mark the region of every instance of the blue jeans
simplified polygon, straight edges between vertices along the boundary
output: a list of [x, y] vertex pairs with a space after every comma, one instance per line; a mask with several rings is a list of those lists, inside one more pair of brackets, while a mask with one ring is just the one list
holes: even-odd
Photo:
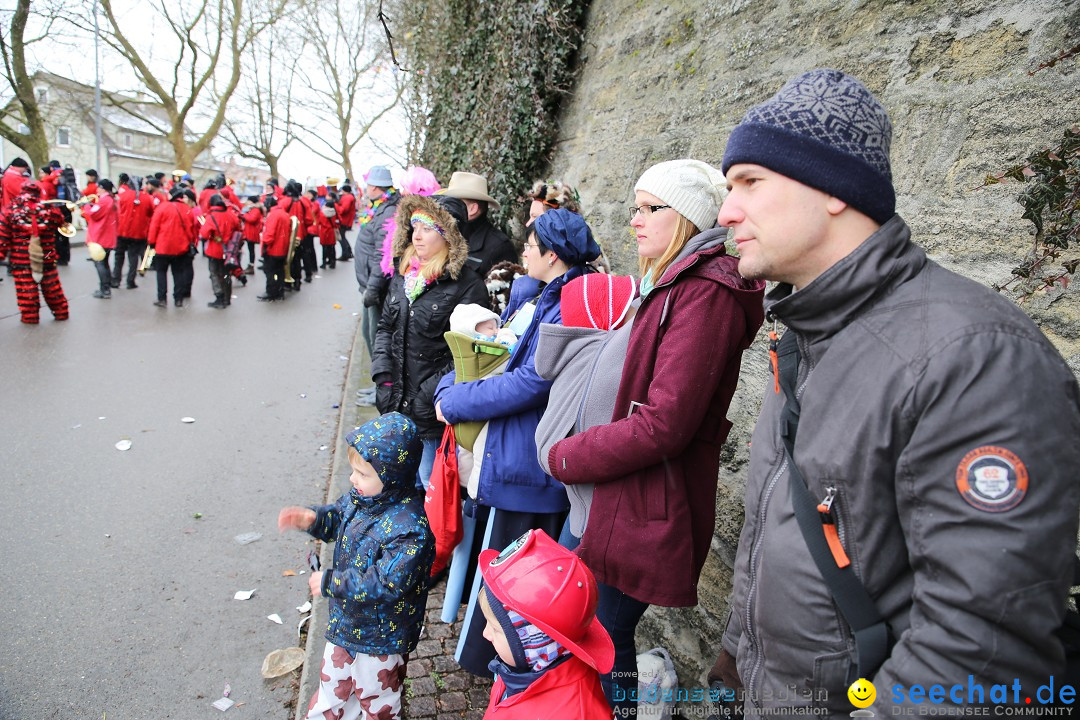
[[417, 488], [426, 491], [429, 485], [435, 459], [441, 442], [441, 438], [435, 438], [433, 439], [422, 439], [423, 449], [420, 466], [417, 475]]
[[613, 587], [598, 582], [599, 599], [596, 614], [602, 625], [608, 632], [613, 642], [615, 654], [612, 672], [601, 676], [601, 682], [605, 695], [615, 710], [615, 716], [621, 718], [636, 717], [637, 701], [637, 675], [635, 633], [638, 622], [649, 606], [625, 594]]

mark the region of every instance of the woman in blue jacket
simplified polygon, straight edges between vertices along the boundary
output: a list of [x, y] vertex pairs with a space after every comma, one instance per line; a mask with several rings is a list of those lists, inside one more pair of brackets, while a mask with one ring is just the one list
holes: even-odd
[[[485, 512], [489, 517], [481, 549], [502, 548], [530, 529], [540, 529], [557, 538], [569, 506], [563, 485], [544, 473], [536, 460], [535, 431], [546, 406], [551, 382], [540, 378], [533, 365], [540, 323], [561, 324], [560, 293], [564, 284], [590, 271], [585, 264], [599, 256], [600, 250], [582, 216], [561, 208], [538, 216], [530, 230], [522, 256], [529, 275], [514, 282], [509, 303], [503, 315], [502, 322], [520, 337], [502, 375], [456, 385], [452, 374], [443, 379], [436, 393], [438, 417], [446, 422], [487, 421], [488, 429], [477, 494], [478, 520], [482, 526]], [[485, 620], [475, 606], [477, 587], [472, 591], [456, 658], [469, 673], [490, 677], [488, 663], [496, 657], [493, 648], [482, 636]]]

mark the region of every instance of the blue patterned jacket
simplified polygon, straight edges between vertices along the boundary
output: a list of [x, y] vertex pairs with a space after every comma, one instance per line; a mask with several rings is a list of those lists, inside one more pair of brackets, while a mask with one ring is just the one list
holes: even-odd
[[[428, 580], [434, 555], [434, 541], [423, 506], [423, 496], [415, 488], [415, 476], [422, 448], [416, 436], [415, 423], [396, 413], [369, 422], [349, 435], [349, 441], [375, 468], [384, 482], [383, 493], [365, 498], [353, 489], [333, 504], [314, 508], [317, 518], [307, 532], [324, 542], [336, 542], [332, 569], [323, 572], [322, 595], [330, 598], [327, 640], [353, 654], [403, 654], [414, 650], [418, 641], [428, 597]], [[409, 431], [402, 437], [402, 422], [407, 424]]]

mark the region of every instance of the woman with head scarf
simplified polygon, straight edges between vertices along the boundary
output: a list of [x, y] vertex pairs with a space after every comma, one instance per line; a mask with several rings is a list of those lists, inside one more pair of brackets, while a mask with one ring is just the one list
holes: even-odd
[[[530, 226], [523, 257], [528, 274], [513, 284], [510, 302], [502, 316], [502, 324], [517, 334], [519, 339], [502, 375], [454, 385], [452, 376], [443, 379], [437, 395], [439, 416], [447, 422], [488, 421], [486, 442], [482, 450], [483, 460], [475, 502], [478, 525], [486, 528], [480, 547], [474, 549], [471, 566], [475, 566], [475, 555], [480, 549], [503, 548], [526, 531], [539, 528], [554, 538], [559, 534], [569, 506], [564, 488], [541, 469], [536, 458], [535, 432], [547, 403], [550, 382], [541, 378], [535, 370], [534, 359], [541, 323], [561, 323], [560, 296], [564, 284], [590, 271], [586, 264], [601, 253], [583, 217], [566, 209], [556, 209], [542, 215]], [[482, 638], [484, 620], [475, 607], [477, 588], [473, 588], [457, 657], [459, 664], [474, 675], [489, 676], [488, 663], [496, 657], [493, 648]]]

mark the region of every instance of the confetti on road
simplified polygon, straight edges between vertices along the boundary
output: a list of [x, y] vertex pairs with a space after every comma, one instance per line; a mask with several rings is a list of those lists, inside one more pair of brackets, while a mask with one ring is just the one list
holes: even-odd
[[257, 532], [248, 532], [235, 536], [235, 540], [242, 545], [247, 545], [261, 539], [262, 534]]
[[246, 600], [250, 599], [256, 590], [254, 589], [248, 591], [237, 591], [234, 595], [234, 600]]
[[275, 614], [267, 615], [267, 618], [277, 624], [283, 624], [283, 622], [279, 615]]
[[194, 423], [195, 419], [193, 417], [187, 416], [189, 417], [185, 417], [181, 418], [181, 422], [187, 424]]
[[115, 448], [121, 451], [125, 451], [129, 450], [132, 446], [132, 441], [129, 439], [124, 439], [119, 441], [115, 444]]

